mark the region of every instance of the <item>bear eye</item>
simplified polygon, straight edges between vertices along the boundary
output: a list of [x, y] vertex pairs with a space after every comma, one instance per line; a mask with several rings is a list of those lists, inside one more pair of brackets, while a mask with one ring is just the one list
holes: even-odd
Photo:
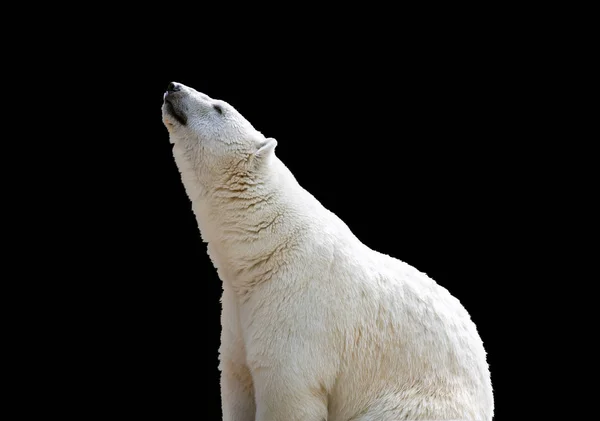
[[220, 105], [214, 104], [213, 107], [219, 114], [222, 114], [223, 112], [222, 107]]

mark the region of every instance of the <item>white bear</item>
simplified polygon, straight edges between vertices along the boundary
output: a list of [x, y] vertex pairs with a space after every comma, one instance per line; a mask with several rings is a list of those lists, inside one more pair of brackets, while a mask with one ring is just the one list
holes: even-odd
[[317, 421], [492, 420], [494, 405], [490, 375], [483, 344], [472, 320], [459, 301], [425, 274], [399, 260], [370, 249], [354, 236], [346, 225], [302, 187], [275, 154], [276, 140], [261, 135], [233, 106], [178, 83], [171, 83], [164, 95], [162, 114], [181, 176], [209, 254], [223, 284], [220, 362], [223, 421]]

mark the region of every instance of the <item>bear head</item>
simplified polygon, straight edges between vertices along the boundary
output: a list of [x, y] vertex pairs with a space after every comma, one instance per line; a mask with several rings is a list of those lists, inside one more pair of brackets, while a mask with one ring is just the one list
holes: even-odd
[[193, 169], [200, 181], [208, 182], [236, 173], [250, 175], [254, 172], [259, 172], [274, 154], [277, 141], [272, 138], [266, 138], [232, 106], [225, 101], [214, 99], [181, 83], [171, 82], [163, 97], [162, 114], [163, 122], [169, 133], [170, 141], [181, 156]]

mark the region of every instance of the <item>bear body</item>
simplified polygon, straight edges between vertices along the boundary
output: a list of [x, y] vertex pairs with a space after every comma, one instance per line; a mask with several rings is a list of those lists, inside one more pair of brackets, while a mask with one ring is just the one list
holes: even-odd
[[404, 262], [372, 250], [355, 237], [346, 225], [298, 184], [293, 175], [275, 155], [276, 140], [262, 136], [233, 106], [173, 82], [164, 97], [163, 118], [173, 144], [173, 153], [211, 259], [223, 284], [221, 346], [219, 351], [223, 421], [313, 421], [492, 420], [494, 404], [485, 348], [469, 315], [457, 299], [430, 278]]

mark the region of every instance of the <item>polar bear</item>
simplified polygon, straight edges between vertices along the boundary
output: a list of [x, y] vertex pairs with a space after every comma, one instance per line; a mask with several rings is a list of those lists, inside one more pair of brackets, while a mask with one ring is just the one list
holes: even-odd
[[170, 83], [163, 97], [162, 116], [173, 147], [173, 154], [210, 257], [223, 284], [221, 345], [219, 351], [223, 421], [315, 421], [492, 420], [494, 406], [490, 375], [483, 344], [472, 320], [459, 301], [425, 274], [399, 260], [371, 249], [362, 243], [339, 218], [302, 187], [274, 152], [278, 141], [263, 135], [230, 104], [210, 97], [180, 83]]

